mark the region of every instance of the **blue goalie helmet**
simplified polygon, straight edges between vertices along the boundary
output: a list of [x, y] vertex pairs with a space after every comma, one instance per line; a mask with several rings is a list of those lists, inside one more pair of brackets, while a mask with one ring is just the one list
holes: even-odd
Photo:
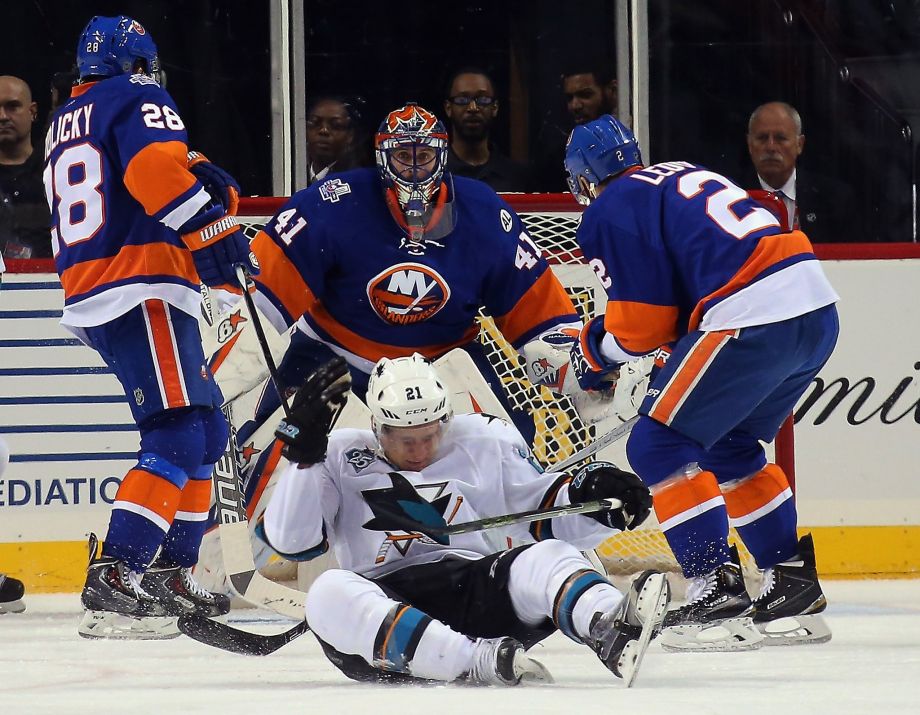
[[392, 190], [406, 221], [410, 228], [424, 217], [441, 184], [447, 161], [448, 147], [448, 135], [444, 126], [435, 115], [414, 103], [410, 103], [389, 113], [381, 124], [375, 137], [376, 162], [385, 188], [389, 194]]
[[637, 140], [630, 129], [610, 115], [604, 115], [597, 119], [575, 127], [570, 135], [566, 146], [565, 165], [570, 190], [579, 203], [587, 206], [596, 196], [595, 187], [606, 179], [616, 175], [633, 166], [642, 166], [642, 160]]
[[142, 73], [158, 80], [159, 64], [156, 45], [150, 35], [140, 23], [126, 16], [107, 17], [103, 16], [95, 16], [89, 21], [80, 38], [76, 55], [80, 79], [91, 76], [108, 77], [134, 73], [138, 61], [143, 61], [144, 67]]

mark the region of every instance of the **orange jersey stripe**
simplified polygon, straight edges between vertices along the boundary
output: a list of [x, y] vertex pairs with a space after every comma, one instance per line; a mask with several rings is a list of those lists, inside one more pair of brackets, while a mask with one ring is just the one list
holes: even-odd
[[256, 280], [258, 284], [262, 284], [283, 303], [285, 309], [294, 321], [309, 310], [316, 301], [315, 297], [298, 270], [274, 241], [261, 229], [251, 243], [251, 249], [256, 255], [261, 266], [261, 272]]
[[184, 248], [164, 243], [123, 246], [115, 256], [76, 263], [65, 270], [61, 277], [62, 286], [67, 297], [80, 295], [107, 283], [148, 276], [173, 275], [196, 285], [199, 281], [191, 254]]
[[632, 353], [641, 354], [647, 353], [678, 338], [678, 308], [674, 306], [664, 306], [628, 301], [608, 301], [606, 308], [604, 326], [606, 331], [613, 334], [624, 349]]
[[784, 472], [777, 464], [767, 464], [765, 468], [752, 477], [744, 480], [724, 491], [724, 496], [729, 516], [733, 519], [742, 518], [762, 508], [791, 488]]
[[653, 502], [656, 515], [660, 524], [675, 517], [691, 510], [711, 500], [721, 497], [721, 492], [715, 476], [712, 472], [702, 471], [688, 478], [679, 478], [667, 484], [660, 489], [655, 491]]
[[271, 452], [266, 462], [255, 491], [252, 496], [247, 507], [247, 519], [252, 520], [254, 512], [261, 498], [263, 492], [270, 480], [280, 460], [283, 446], [283, 443], [278, 440], [274, 440], [271, 445]]
[[653, 403], [648, 416], [663, 424], [669, 425], [682, 403], [705, 371], [713, 358], [721, 348], [738, 331], [713, 331], [704, 335], [685, 357], [667, 384]]
[[813, 247], [806, 235], [800, 231], [796, 231], [765, 236], [761, 238], [756, 249], [731, 279], [719, 289], [701, 299], [697, 304], [690, 318], [688, 331], [695, 330], [702, 320], [705, 306], [716, 298], [724, 297], [736, 292], [753, 282], [760, 274], [771, 266], [791, 257], [803, 254], [813, 254]]
[[210, 504], [211, 490], [211, 479], [190, 479], [182, 490], [178, 504], [178, 511], [201, 514], [208, 512]]
[[146, 213], [152, 216], [193, 186], [196, 180], [187, 167], [187, 146], [179, 140], [149, 144], [132, 157], [125, 170], [124, 183], [134, 198], [143, 206]]
[[475, 339], [479, 329], [478, 324], [472, 325], [460, 339], [452, 343], [440, 345], [416, 346], [397, 346], [373, 341], [362, 337], [340, 323], [332, 317], [318, 300], [309, 310], [309, 314], [313, 321], [337, 343], [350, 352], [372, 362], [376, 362], [383, 357], [392, 358], [410, 356], [415, 351], [430, 359], [437, 358], [452, 349], [466, 344]]
[[180, 499], [180, 489], [168, 480], [141, 469], [132, 469], [127, 473], [120, 486], [116, 495], [116, 500], [135, 504], [156, 514], [167, 522], [171, 523], [177, 510]]
[[183, 407], [189, 404], [183, 385], [183, 378], [181, 372], [181, 367], [177, 359], [175, 342], [171, 327], [171, 323], [165, 303], [160, 300], [151, 299], [144, 301], [144, 307], [152, 340], [152, 346], [159, 371], [159, 380], [164, 396], [164, 406], [168, 408]]
[[524, 293], [512, 309], [502, 316], [495, 317], [495, 323], [508, 342], [514, 344], [522, 335], [557, 316], [566, 315], [577, 315], [577, 311], [568, 294], [550, 269], [546, 269], [533, 285]]

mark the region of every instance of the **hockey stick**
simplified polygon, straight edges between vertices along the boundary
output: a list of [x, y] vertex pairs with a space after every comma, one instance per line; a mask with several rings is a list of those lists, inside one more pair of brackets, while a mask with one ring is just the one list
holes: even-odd
[[243, 291], [243, 297], [246, 304], [269, 372], [270, 378], [279, 397], [286, 417], [290, 418], [290, 409], [286, 398], [284, 386], [280, 382], [277, 369], [260, 319], [257, 313], [253, 298], [249, 292], [250, 277], [242, 266], [236, 266], [237, 278]]
[[[282, 615], [299, 620], [304, 618], [305, 593], [268, 580], [257, 571], [251, 549], [247, 516], [243, 499], [237, 452], [236, 432], [233, 421], [231, 403], [222, 406], [222, 412], [228, 424], [230, 434], [225, 452], [215, 465], [212, 475], [216, 505], [216, 516], [224, 568], [229, 585], [234, 594], [254, 605], [272, 610]], [[239, 268], [238, 273], [244, 293], [248, 293], [245, 273]], [[211, 302], [207, 302], [212, 321], [217, 311]], [[252, 312], [254, 322], [258, 320]]]
[[583, 461], [600, 450], [614, 443], [630, 433], [639, 417], [635, 415], [624, 423], [602, 436], [564, 460], [556, 464], [550, 465], [549, 469], [554, 472], [561, 472]]
[[277, 634], [265, 635], [239, 629], [227, 624], [198, 615], [193, 614], [180, 617], [178, 623], [179, 630], [191, 638], [207, 645], [243, 655], [264, 656], [272, 653], [310, 630], [306, 621], [302, 621], [289, 629]]

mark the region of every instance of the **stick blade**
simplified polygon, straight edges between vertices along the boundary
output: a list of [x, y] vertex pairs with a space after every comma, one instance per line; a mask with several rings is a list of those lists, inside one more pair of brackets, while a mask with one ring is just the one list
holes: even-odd
[[181, 632], [195, 640], [210, 646], [238, 654], [254, 656], [264, 656], [272, 653], [309, 630], [305, 620], [292, 628], [279, 634], [265, 635], [242, 630], [221, 622], [198, 615], [186, 615], [179, 618], [178, 627]]

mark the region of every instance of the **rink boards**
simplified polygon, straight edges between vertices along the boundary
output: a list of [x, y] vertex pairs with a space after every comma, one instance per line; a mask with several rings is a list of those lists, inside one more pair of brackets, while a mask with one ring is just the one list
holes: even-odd
[[[916, 456], [920, 433], [920, 258], [861, 258], [857, 260], [824, 260], [825, 269], [840, 295], [841, 338], [833, 356], [797, 407], [795, 432], [797, 501], [801, 527], [815, 532], [820, 570], [826, 575], [920, 574], [920, 467]], [[87, 532], [104, 532], [110, 507], [122, 475], [132, 465], [139, 442], [119, 385], [93, 350], [84, 347], [58, 324], [62, 295], [56, 274], [7, 274], [0, 295], [0, 430], [12, 449], [11, 463], [0, 479], [0, 570], [22, 577], [34, 591], [76, 591], [85, 568]]]

